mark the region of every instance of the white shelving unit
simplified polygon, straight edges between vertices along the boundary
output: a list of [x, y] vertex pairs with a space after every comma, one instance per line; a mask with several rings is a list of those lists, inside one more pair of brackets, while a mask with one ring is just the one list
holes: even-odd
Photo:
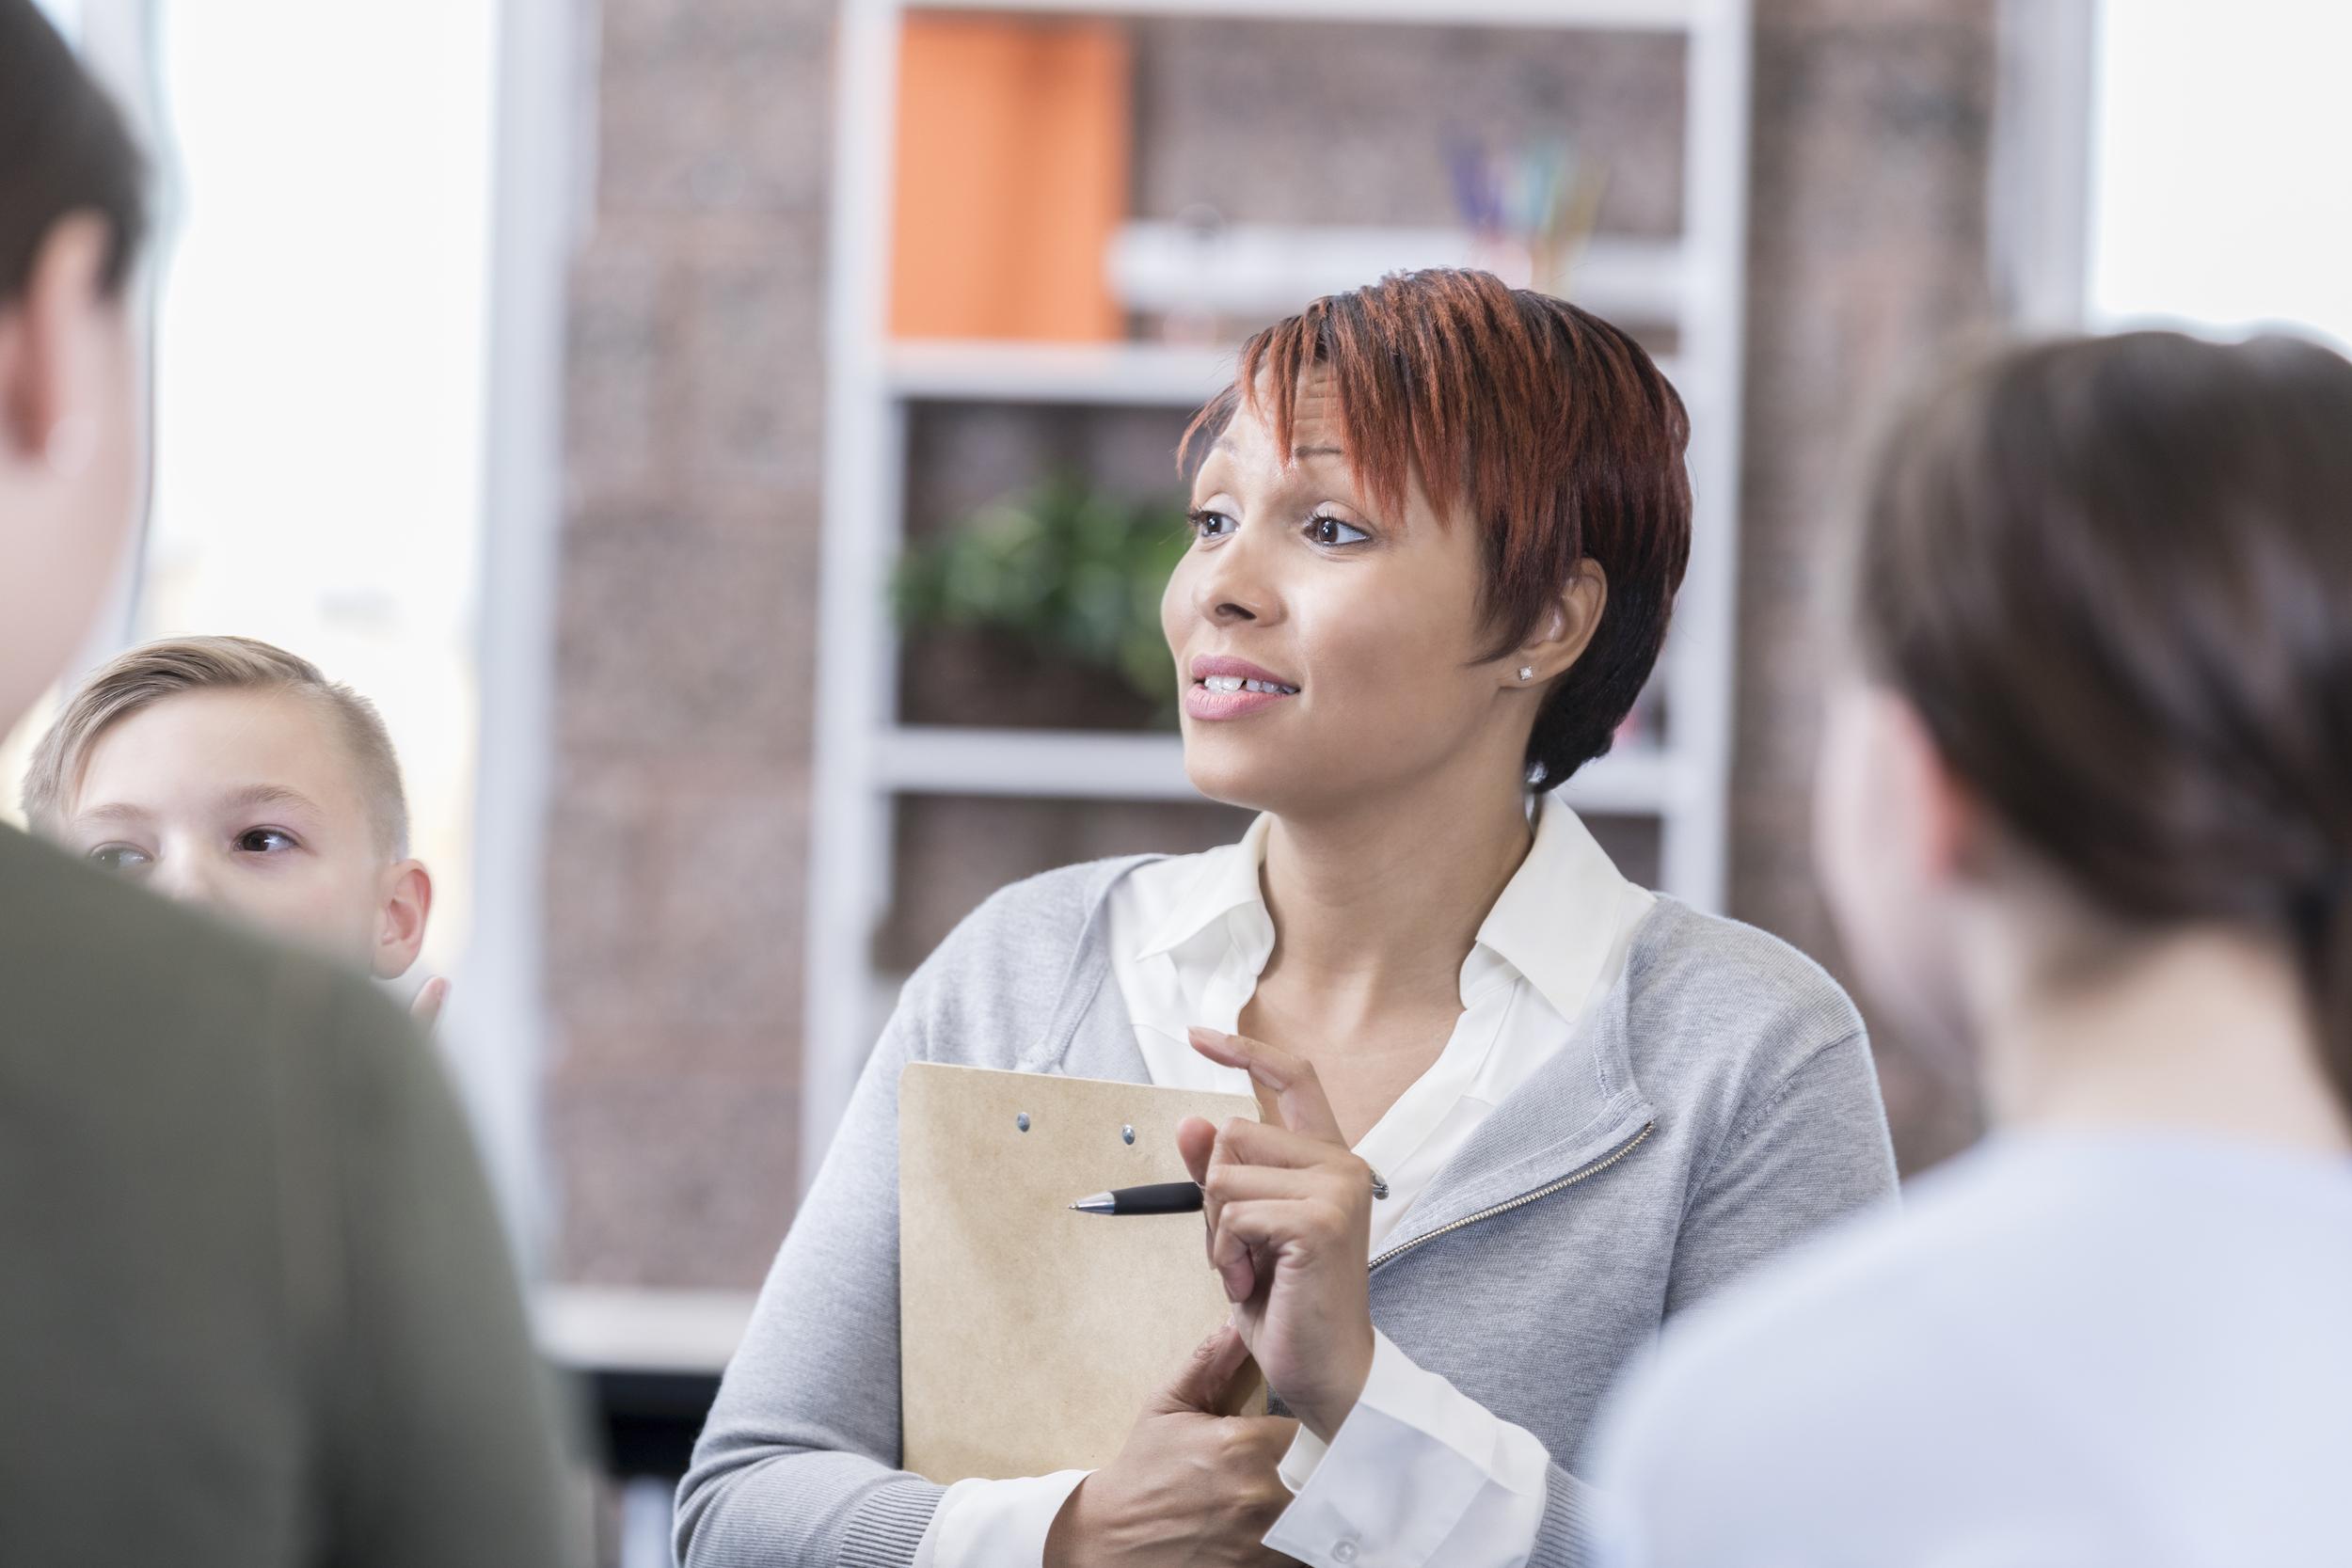
[[[1667, 743], [1604, 757], [1565, 786], [1580, 810], [1660, 819], [1664, 889], [1705, 909], [1722, 904], [1729, 759], [1749, 74], [1747, 0], [846, 0], [842, 8], [830, 269], [828, 424], [816, 771], [807, 934], [801, 1146], [803, 1186], [826, 1149], [895, 990], [870, 968], [870, 944], [890, 895], [892, 809], [898, 796], [931, 793], [1063, 799], [1193, 800], [1175, 737], [906, 726], [897, 722], [898, 648], [885, 589], [901, 541], [908, 404], [924, 400], [1191, 408], [1231, 381], [1233, 352], [1136, 343], [1075, 346], [888, 341], [886, 325], [892, 147], [899, 24], [909, 10], [1288, 19], [1353, 25], [1418, 24], [1676, 32], [1687, 40], [1683, 234], [1665, 244], [1596, 241], [1577, 266], [1571, 294], [1597, 314], [1674, 325], [1678, 347], [1665, 367], [1691, 408], [1696, 543], [1666, 660]], [[1337, 270], [1332, 288], [1371, 281], [1387, 270], [1437, 263], [1469, 243], [1446, 231], [1344, 230], [1311, 237], [1311, 271]], [[1184, 238], [1170, 226], [1136, 222], [1124, 229], [1107, 262], [1132, 296], [1147, 296]], [[1302, 243], [1296, 232], [1243, 231], [1243, 248]]]

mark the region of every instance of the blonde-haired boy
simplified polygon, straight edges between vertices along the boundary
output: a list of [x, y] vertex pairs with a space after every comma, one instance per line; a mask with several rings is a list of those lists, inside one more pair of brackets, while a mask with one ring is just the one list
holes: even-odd
[[[200, 637], [151, 642], [117, 657], [73, 693], [33, 753], [23, 799], [33, 831], [166, 896], [225, 910], [285, 937], [334, 953], [387, 981], [405, 974], [418, 958], [434, 893], [428, 870], [408, 854], [408, 816], [397, 759], [385, 725], [371, 702], [303, 659], [267, 643], [241, 637]], [[447, 991], [438, 978], [418, 991], [411, 1010], [429, 1028]]]

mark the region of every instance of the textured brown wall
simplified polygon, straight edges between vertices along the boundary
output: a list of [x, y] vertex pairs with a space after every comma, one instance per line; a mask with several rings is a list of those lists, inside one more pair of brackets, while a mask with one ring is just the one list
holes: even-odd
[[1439, 150], [1449, 135], [1468, 132], [1499, 146], [1564, 132], [1610, 171], [1597, 226], [1617, 235], [1672, 236], [1680, 227], [1684, 49], [1679, 36], [1443, 27], [1338, 27], [1308, 23], [1239, 23], [1221, 21], [1150, 21], [1137, 28], [1136, 208], [1147, 216], [1172, 217], [1199, 202], [1234, 221], [1359, 225], [1450, 224], [1459, 219]]
[[[1731, 911], [1845, 971], [1810, 866], [1809, 795], [1826, 649], [1817, 580], [1825, 529], [1852, 458], [1853, 432], [1939, 341], [1991, 316], [1984, 214], [1995, 48], [1994, 0], [1764, 0], [1756, 7], [1746, 372]], [[1972, 1098], [1965, 1087], [1939, 1078], [1878, 1019], [1871, 1022], [1901, 1163], [1913, 1170], [1956, 1150], [1975, 1132]]]
[[832, 7], [823, 0], [603, 0], [595, 221], [572, 278], [555, 785], [548, 892], [548, 975], [561, 1052], [547, 1083], [548, 1132], [563, 1221], [555, 1266], [564, 1277], [625, 1283], [744, 1284], [755, 1280], [787, 1222], [795, 1185], [798, 1050], [819, 528], [824, 242], [831, 112]]
[[[823, 254], [831, 112], [832, 7], [825, 0], [603, 0], [595, 223], [572, 280], [554, 818], [548, 888], [548, 976], [562, 1052], [548, 1079], [548, 1134], [564, 1220], [555, 1267], [570, 1278], [679, 1286], [755, 1283], [788, 1221], [794, 1173], [822, 425]], [[1805, 613], [1815, 535], [1849, 421], [1885, 373], [1950, 324], [1984, 311], [1982, 185], [1992, 72], [1992, 0], [1761, 0], [1759, 11], [1734, 910], [1821, 953], [1829, 949], [1804, 852], [1804, 809], [1820, 641]], [[1441, 221], [1447, 198], [1427, 150], [1452, 123], [1502, 133], [1565, 115], [1613, 161], [1608, 228], [1661, 233], [1677, 223], [1680, 44], [1668, 39], [1562, 41], [1434, 28], [1399, 40], [1316, 28], [1154, 23], [1139, 35], [1137, 205], [1155, 214], [1207, 200], [1232, 216], [1367, 222]], [[1096, 815], [1082, 832], [1032, 823], [1037, 808], [942, 805], [901, 825], [911, 857], [938, 840], [942, 811], [994, 811], [1009, 855], [1036, 842], [1106, 853], [1137, 836], [1224, 834], [1215, 813]], [[1883, 1059], [1906, 1157], [1915, 1163], [1948, 1148], [1965, 1123], [1891, 1046]], [[914, 489], [954, 499], [982, 476], [948, 463]], [[893, 945], [916, 944], [950, 911], [902, 911]], [[1332, 149], [1380, 138], [1409, 155], [1343, 157]], [[994, 873], [927, 880], [951, 901]]]

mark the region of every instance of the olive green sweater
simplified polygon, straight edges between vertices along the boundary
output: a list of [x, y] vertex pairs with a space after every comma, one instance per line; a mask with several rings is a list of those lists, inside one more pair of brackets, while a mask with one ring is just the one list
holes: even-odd
[[526, 1568], [573, 1558], [550, 1400], [531, 1349], [516, 1282], [469, 1132], [432, 1053], [367, 982], [212, 925], [0, 828], [0, 1564], [219, 1568], [325, 1563]]

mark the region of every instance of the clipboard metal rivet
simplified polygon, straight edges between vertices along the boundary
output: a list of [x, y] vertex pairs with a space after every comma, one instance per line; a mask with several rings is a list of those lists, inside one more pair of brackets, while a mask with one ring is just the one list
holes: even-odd
[[1025, 1132], [1029, 1130], [1030, 1124], [1030, 1117], [1026, 1112], [1017, 1113], [1016, 1119], [1016, 1125], [1019, 1131]]
[[1122, 1141], [1126, 1144], [1132, 1146], [1136, 1140], [1136, 1132], [1132, 1125], [1122, 1125], [1121, 1132]]

